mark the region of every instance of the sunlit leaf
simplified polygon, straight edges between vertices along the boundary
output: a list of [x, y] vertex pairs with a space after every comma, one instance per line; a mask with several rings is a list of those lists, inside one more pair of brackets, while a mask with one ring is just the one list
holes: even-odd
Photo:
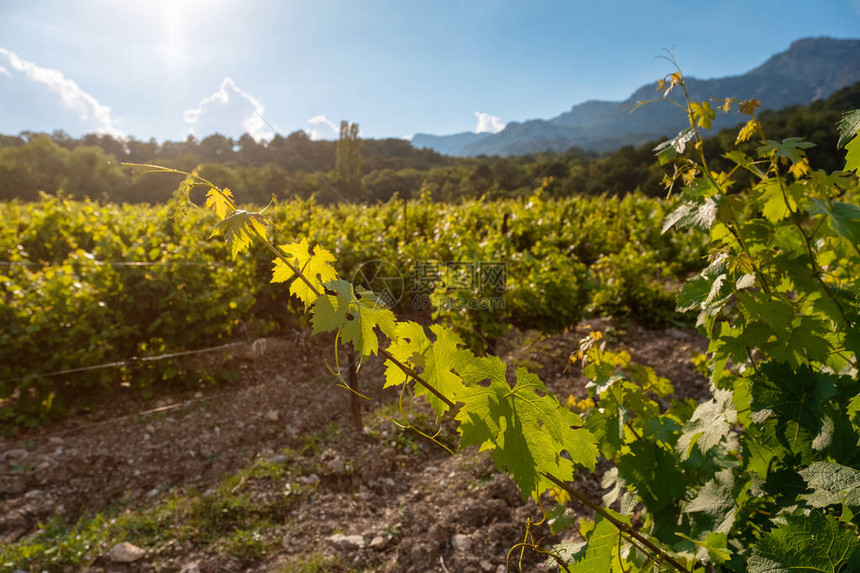
[[239, 253], [249, 248], [256, 236], [266, 237], [268, 223], [265, 218], [258, 213], [241, 210], [235, 210], [233, 213], [218, 223], [210, 235], [212, 237], [223, 235], [231, 251], [231, 256], [235, 259]]
[[298, 278], [292, 269], [281, 258], [272, 260], [274, 265], [272, 283], [286, 282], [296, 279], [290, 286], [290, 292], [304, 302], [306, 310], [311, 306], [323, 289], [323, 285], [337, 278], [337, 273], [332, 264], [336, 259], [330, 252], [317, 245], [310, 252], [308, 239], [304, 237], [301, 241], [280, 246], [281, 251], [290, 259], [290, 264], [304, 276], [307, 281]]
[[227, 215], [234, 208], [232, 192], [228, 189], [219, 190], [213, 187], [207, 192], [205, 206], [207, 208], [213, 207], [219, 220], [223, 220]]
[[357, 297], [351, 284], [341, 279], [327, 284], [325, 288], [335, 294], [324, 294], [317, 299], [313, 307], [313, 333], [335, 331], [339, 331], [344, 342], [351, 343], [363, 358], [378, 352], [378, 338], [376, 328], [389, 337], [393, 337], [395, 325], [394, 316], [389, 310], [381, 307], [375, 299]]
[[708, 130], [711, 128], [712, 121], [715, 117], [715, 111], [708, 102], [693, 102], [690, 104], [694, 120], [698, 126]]
[[575, 463], [593, 470], [598, 453], [594, 437], [588, 430], [581, 428], [582, 420], [558, 401], [536, 376], [518, 368], [516, 384], [512, 387], [506, 382], [504, 364], [496, 357], [475, 359], [472, 368], [463, 373], [466, 386], [458, 400], [464, 404], [456, 416], [460, 424], [461, 448], [470, 445], [480, 445], [482, 449], [492, 450], [497, 466], [508, 468], [519, 485], [524, 498], [550, 489], [554, 485], [541, 474], [545, 472], [565, 481], [572, 480]]
[[[461, 339], [454, 331], [436, 323], [429, 328], [435, 340], [430, 339], [422, 326], [412, 321], [396, 323], [392, 343], [387, 350], [399, 361], [418, 371], [423, 379], [453, 402], [464, 387], [462, 378], [458, 372], [466, 371], [468, 360], [476, 358], [466, 348]], [[385, 387], [397, 386], [407, 382], [409, 376], [393, 362], [387, 360], [385, 374]], [[415, 392], [416, 396], [424, 395], [436, 412], [441, 416], [448, 408], [447, 404], [421, 385], [416, 385]]]

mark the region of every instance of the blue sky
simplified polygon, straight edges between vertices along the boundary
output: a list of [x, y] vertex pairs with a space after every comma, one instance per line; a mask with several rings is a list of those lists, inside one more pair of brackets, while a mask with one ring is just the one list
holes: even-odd
[[801, 36], [860, 37], [860, 0], [736, 1], [706, 3], [674, 0], [659, 2], [603, 0], [599, 2], [423, 1], [318, 0], [313, 2], [258, 0], [100, 0], [84, 1], [0, 0], [0, 134], [63, 129], [73, 135], [100, 131], [149, 139], [183, 139], [190, 133], [202, 137], [216, 131], [234, 137], [247, 130], [260, 139], [272, 135], [255, 111], [284, 134], [303, 128], [315, 137], [335, 137], [333, 126], [343, 119], [358, 122], [365, 137], [405, 137], [418, 132], [441, 134], [477, 130], [497, 130], [507, 122], [552, 117], [587, 99], [624, 100], [633, 90], [670, 72], [668, 64], [657, 57], [670, 47], [687, 75], [707, 77], [744, 73]]

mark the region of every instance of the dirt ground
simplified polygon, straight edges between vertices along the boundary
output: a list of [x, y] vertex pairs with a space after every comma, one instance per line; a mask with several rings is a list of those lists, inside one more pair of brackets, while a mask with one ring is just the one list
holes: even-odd
[[[364, 402], [366, 431], [359, 435], [350, 430], [347, 391], [337, 386], [325, 365], [334, 363], [332, 340], [298, 334], [266, 341], [222, 359], [239, 374], [239, 383], [145, 402], [130, 395], [100, 409], [97, 417], [77, 417], [16, 440], [0, 442], [0, 544], [13, 542], [33, 532], [37, 526], [58, 513], [71, 522], [109, 507], [145, 507], [156, 504], [170, 492], [205, 491], [224, 477], [260, 460], [290, 465], [280, 479], [250, 479], [237, 485], [252, 496], [281, 496], [294, 484], [304, 484], [308, 495], [297, 496], [265, 533], [268, 551], [261, 559], [241, 560], [207, 544], [175, 546], [151, 552], [125, 570], [104, 557], [96, 560], [93, 571], [299, 571], [302, 555], [324, 555], [328, 560], [321, 570], [354, 571], [504, 571], [507, 550], [523, 540], [528, 520], [540, 521], [541, 512], [534, 502], [524, 503], [511, 479], [495, 470], [489, 457], [470, 450], [452, 457], [438, 446], [389, 422], [384, 415], [397, 416], [397, 392], [381, 390], [382, 368], [380, 360], [371, 360], [359, 371], [363, 390], [371, 400]], [[675, 328], [657, 331], [632, 326], [610, 332], [609, 341], [631, 351], [633, 358], [673, 381], [680, 396], [704, 397], [708, 386], [690, 363], [691, 356], [705, 351], [706, 342], [693, 331]], [[568, 358], [587, 331], [585, 326], [554, 336], [512, 332], [495, 349], [511, 366], [526, 365], [561, 397], [587, 395], [578, 368], [568, 366]], [[543, 557], [526, 552], [523, 570], [542, 569]], [[560, 541], [543, 526], [533, 529], [534, 536], [548, 543]], [[307, 435], [329, 436], [307, 456]], [[591, 476], [578, 485], [599, 497], [598, 481]], [[609, 322], [591, 321], [592, 327], [607, 330]], [[575, 536], [572, 530], [561, 533], [568, 538]], [[421, 418], [421, 405], [413, 411]]]

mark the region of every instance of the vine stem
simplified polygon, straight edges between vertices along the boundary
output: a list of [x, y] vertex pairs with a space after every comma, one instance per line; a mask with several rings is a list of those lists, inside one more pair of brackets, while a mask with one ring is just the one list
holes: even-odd
[[448, 398], [432, 385], [424, 380], [421, 376], [408, 366], [402, 363], [387, 350], [380, 348], [378, 351], [379, 355], [383, 356], [390, 361], [406, 374], [412, 378], [418, 383], [429, 391], [438, 398], [451, 409], [456, 408], [455, 403]]
[[[681, 88], [687, 105], [686, 109], [690, 128], [694, 130], [696, 142], [694, 149], [700, 161], [703, 174], [720, 194], [727, 195], [726, 191], [723, 187], [714, 177], [709, 168], [706, 156], [702, 148], [703, 140], [697, 128], [692, 106], [692, 102], [679, 66], [674, 60], [670, 60], [675, 67], [681, 78], [678, 84]], [[725, 225], [738, 242], [742, 250], [753, 264], [755, 273], [764, 291], [770, 295], [771, 290], [766, 278], [748, 249], [741, 233], [741, 228], [734, 209], [729, 206], [732, 218], [732, 225]]]
[[543, 476], [568, 493], [582, 503], [606, 519], [621, 532], [630, 536], [648, 549], [661, 559], [663, 559], [678, 571], [684, 573], [690, 573], [690, 571], [670, 555], [633, 529], [632, 527], [615, 517], [603, 507], [593, 502], [585, 495], [567, 484], [558, 478], [543, 471]]

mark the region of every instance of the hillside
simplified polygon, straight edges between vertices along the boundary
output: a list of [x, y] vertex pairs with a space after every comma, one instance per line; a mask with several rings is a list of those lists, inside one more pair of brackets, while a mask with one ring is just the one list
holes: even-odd
[[[654, 105], [631, 112], [637, 102], [655, 97], [654, 86], [648, 83], [622, 102], [590, 101], [575, 105], [568, 111], [548, 120], [540, 119], [510, 123], [498, 134], [469, 138], [464, 134], [445, 136], [414, 135], [411, 143], [417, 148], [431, 148], [443, 153], [458, 156], [495, 155], [506, 156], [533, 153], [547, 150], [562, 151], [572, 147], [596, 151], [612, 151], [624, 145], [636, 145], [673, 134], [685, 127], [685, 120], [672, 105]], [[710, 79], [687, 78], [688, 87], [694, 100], [721, 99], [732, 97], [743, 99], [756, 98], [762, 101], [768, 109], [777, 110], [793, 105], [807, 104], [827, 97], [836, 91], [860, 81], [860, 40], [847, 40], [827, 38], [805, 38], [792, 43], [788, 50], [775, 55], [759, 66], [742, 75]], [[722, 116], [715, 124], [715, 129], [730, 128], [736, 118]]]

